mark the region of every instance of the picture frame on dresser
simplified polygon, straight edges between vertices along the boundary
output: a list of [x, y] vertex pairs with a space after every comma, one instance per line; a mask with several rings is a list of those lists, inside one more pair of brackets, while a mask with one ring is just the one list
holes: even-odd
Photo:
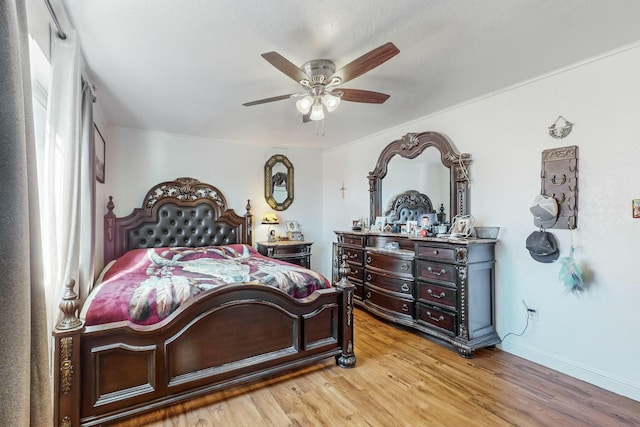
[[419, 227], [424, 229], [428, 229], [436, 223], [436, 213], [425, 213], [427, 214], [423, 214], [418, 217], [418, 225]]
[[469, 215], [465, 215], [463, 216], [456, 216], [453, 220], [450, 230], [450, 235], [455, 236], [466, 237], [470, 235], [473, 222], [473, 216]]

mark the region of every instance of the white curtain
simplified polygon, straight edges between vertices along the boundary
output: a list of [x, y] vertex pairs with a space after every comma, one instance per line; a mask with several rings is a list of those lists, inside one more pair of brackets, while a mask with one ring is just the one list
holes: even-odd
[[48, 104], [47, 133], [43, 156], [44, 162], [39, 168], [42, 173], [40, 181], [42, 187], [41, 198], [43, 225], [44, 271], [47, 284], [47, 301], [49, 328], [53, 328], [60, 318], [58, 306], [65, 284], [72, 279], [76, 282], [76, 290], [83, 299], [93, 284], [94, 265], [95, 207], [95, 178], [93, 124], [90, 100], [83, 110], [82, 93], [92, 98], [89, 86], [81, 82], [81, 54], [75, 31], [65, 27], [66, 39], [62, 40], [52, 32], [51, 79]]

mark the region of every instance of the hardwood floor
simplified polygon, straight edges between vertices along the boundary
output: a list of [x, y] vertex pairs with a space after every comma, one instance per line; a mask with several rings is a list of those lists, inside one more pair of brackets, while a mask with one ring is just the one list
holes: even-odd
[[355, 369], [338, 369], [333, 359], [290, 374], [224, 391], [122, 422], [118, 426], [182, 427], [229, 426], [235, 427], [284, 426], [486, 426], [640, 426], [640, 402], [636, 402], [498, 350], [480, 350], [473, 359], [463, 359], [448, 348], [409, 331], [388, 324], [361, 310], [355, 310], [355, 347], [358, 360]]

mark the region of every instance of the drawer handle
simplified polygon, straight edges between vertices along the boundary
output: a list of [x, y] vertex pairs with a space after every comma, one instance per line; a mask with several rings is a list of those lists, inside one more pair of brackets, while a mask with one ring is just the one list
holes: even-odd
[[434, 294], [430, 288], [429, 290], [428, 288], [427, 293], [434, 297], [439, 299], [444, 297], [447, 295], [443, 292], [442, 292], [438, 295]]
[[351, 254], [351, 253], [348, 255], [350, 259], [353, 259], [358, 257], [358, 255], [356, 254]]
[[368, 264], [371, 263], [372, 260], [370, 256], [367, 256], [367, 262]]
[[369, 299], [370, 299], [372, 295], [370, 291], [369, 290], [366, 294], [366, 298]]
[[439, 251], [434, 249], [433, 251], [433, 255], [438, 255], [439, 253]]
[[430, 265], [427, 269], [429, 272], [435, 275], [440, 276], [447, 272], [443, 269], [440, 270], [440, 272], [434, 271]]
[[444, 320], [444, 318], [441, 314], [438, 318], [436, 318], [432, 316], [430, 311], [426, 311], [428, 312], [426, 313], [429, 318], [434, 321], [439, 322]]
[[372, 276], [369, 274], [367, 276], [367, 281], [371, 281]]
[[401, 290], [405, 292], [408, 292], [410, 289], [409, 285], [405, 283], [401, 286]]
[[409, 308], [407, 304], [403, 304], [401, 308], [402, 311], [404, 312], [408, 312], [409, 310]]
[[400, 268], [405, 271], [408, 271], [410, 267], [411, 266], [407, 263], [402, 263], [404, 264], [401, 264]]

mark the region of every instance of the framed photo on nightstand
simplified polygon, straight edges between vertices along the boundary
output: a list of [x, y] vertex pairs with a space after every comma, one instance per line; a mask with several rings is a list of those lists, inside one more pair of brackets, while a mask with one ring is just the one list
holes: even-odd
[[288, 232], [300, 232], [300, 227], [298, 221], [285, 221], [285, 225], [287, 233]]

